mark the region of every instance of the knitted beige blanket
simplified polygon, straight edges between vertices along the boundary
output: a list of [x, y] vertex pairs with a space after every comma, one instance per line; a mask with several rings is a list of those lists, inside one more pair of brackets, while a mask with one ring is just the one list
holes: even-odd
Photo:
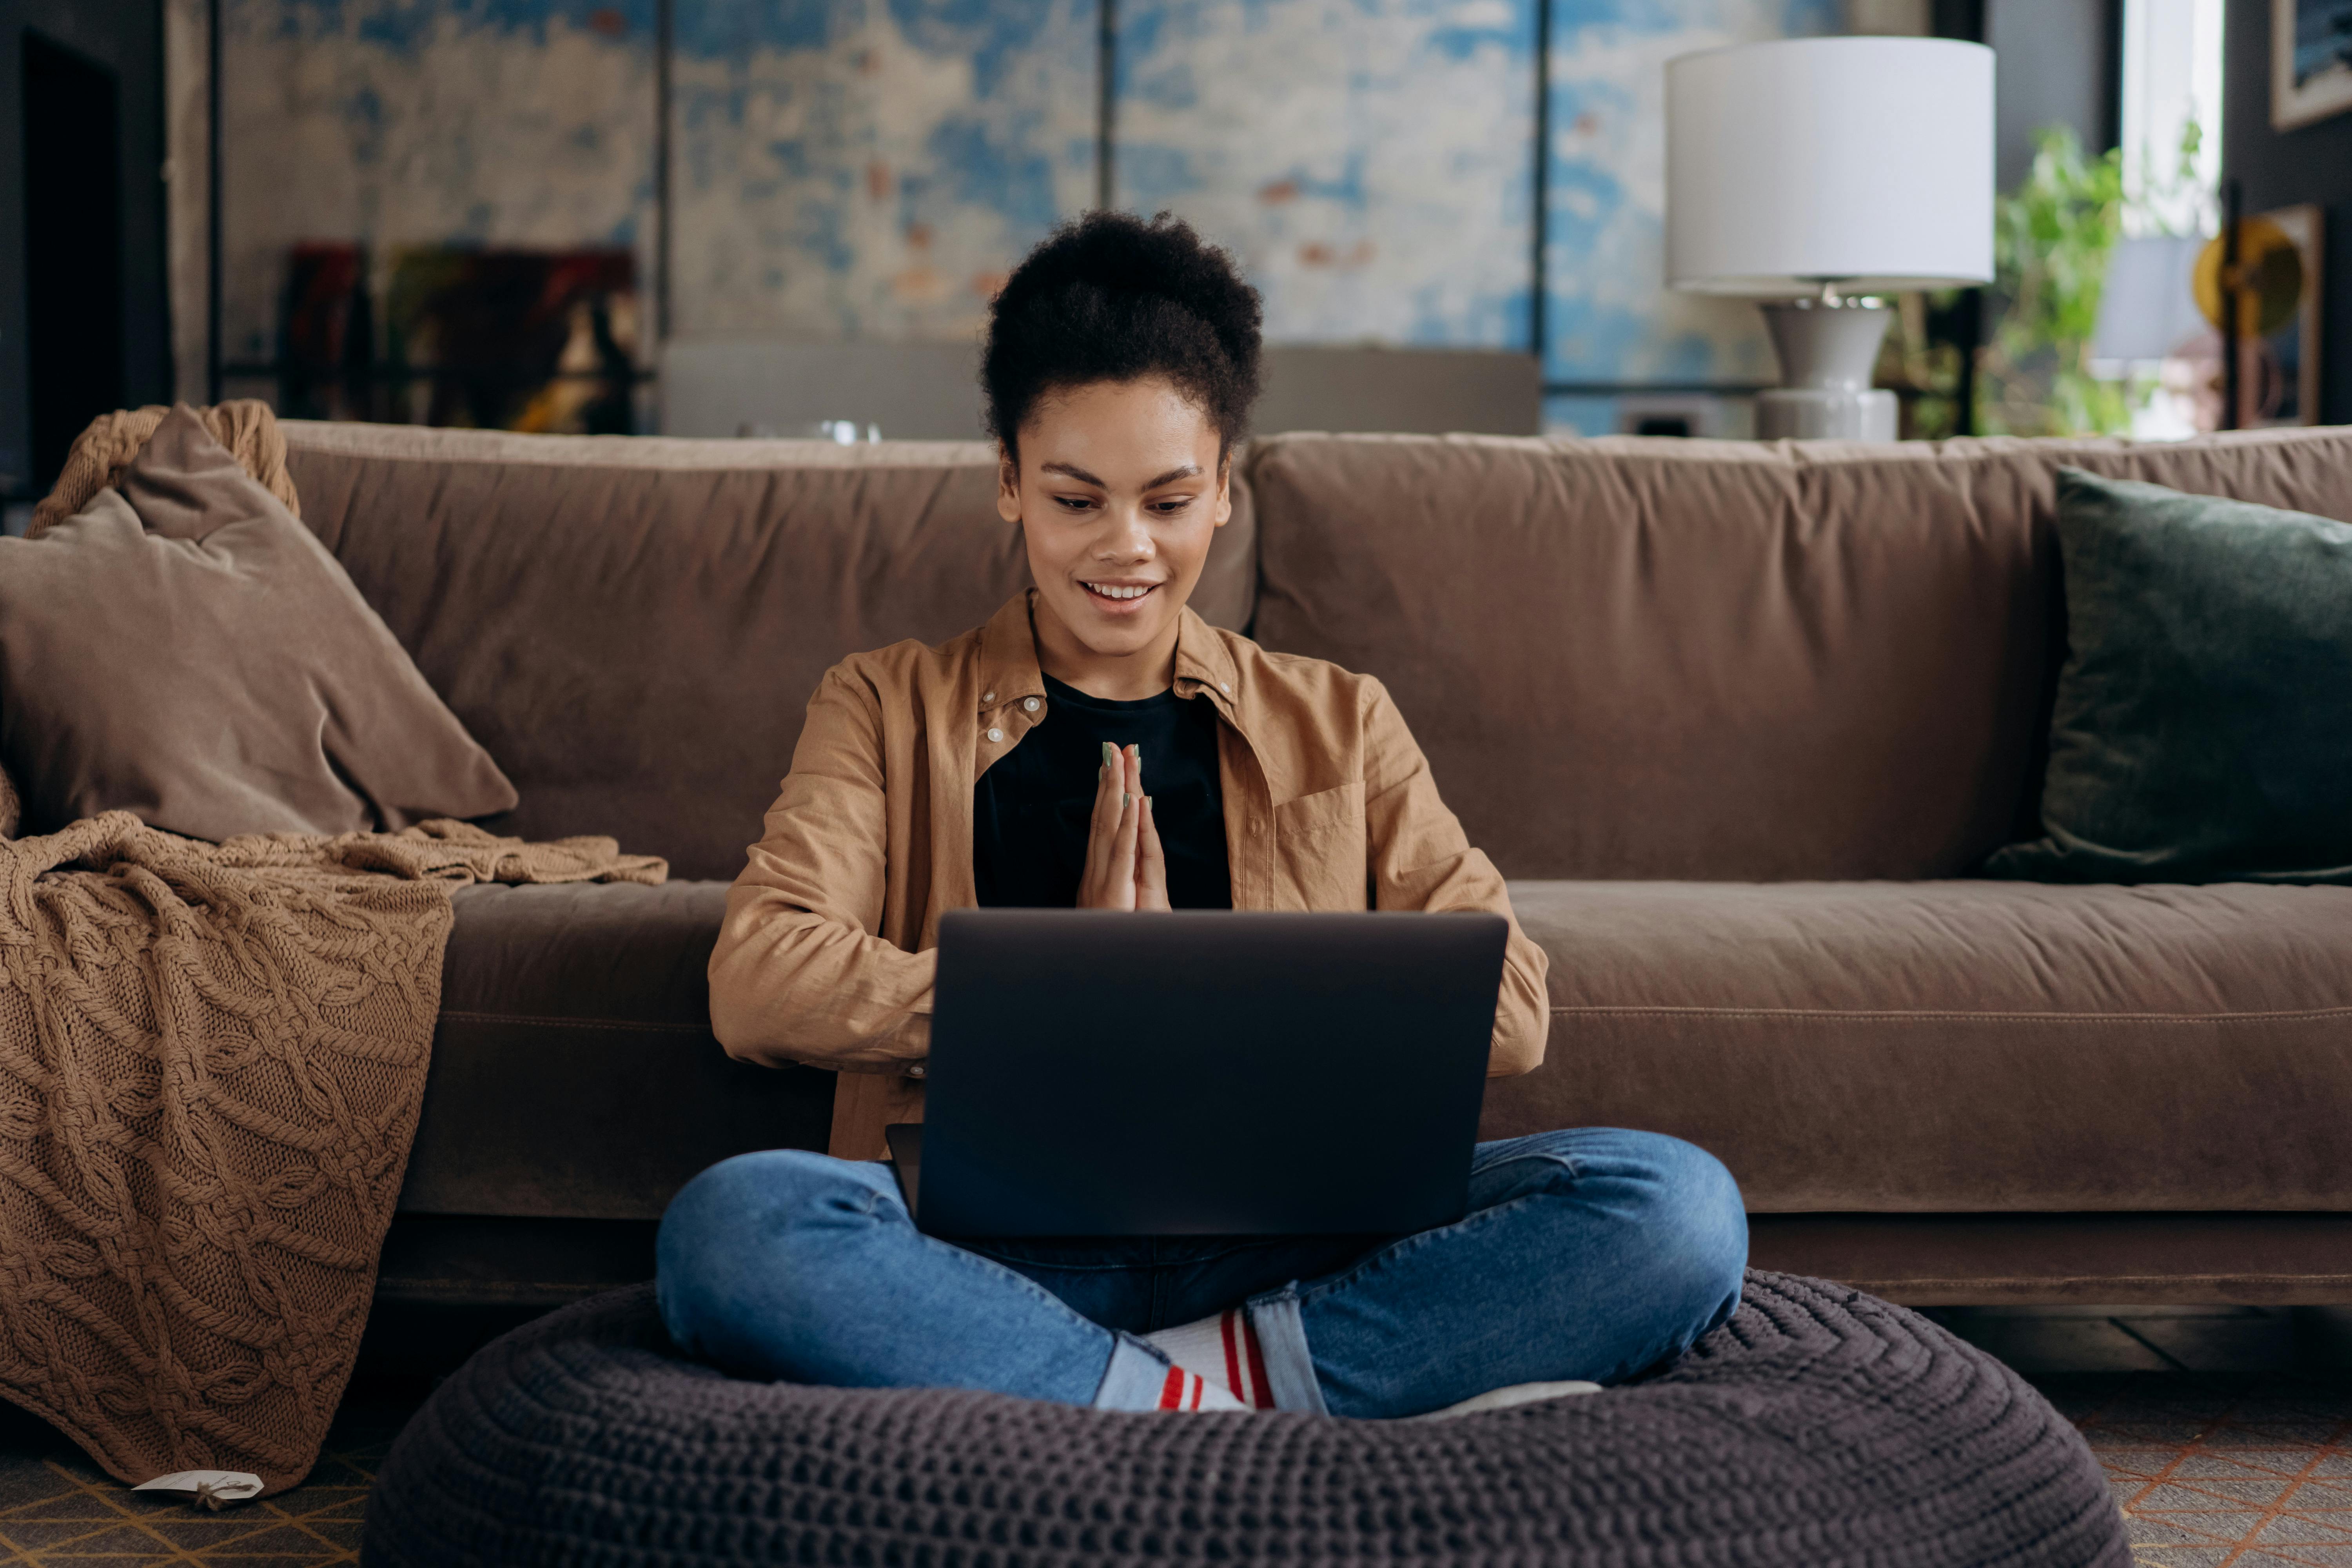
[[[27, 535], [34, 538], [87, 507], [100, 489], [113, 484], [152, 437], [170, 410], [167, 405], [151, 405], [133, 410], [120, 410], [99, 416], [76, 439], [52, 491], [37, 504]], [[285, 438], [268, 405], [258, 400], [243, 398], [195, 410], [215, 440], [237, 458], [242, 467], [299, 518], [299, 501], [288, 469]]]
[[47, 837], [0, 843], [0, 1395], [53, 1423], [127, 1483], [188, 1468], [254, 1471], [274, 1492], [310, 1469], [349, 1376], [419, 1112], [456, 887], [466, 882], [662, 881], [667, 866], [594, 837], [530, 845], [446, 821], [389, 834], [252, 836], [212, 846], [168, 835], [113, 811]]

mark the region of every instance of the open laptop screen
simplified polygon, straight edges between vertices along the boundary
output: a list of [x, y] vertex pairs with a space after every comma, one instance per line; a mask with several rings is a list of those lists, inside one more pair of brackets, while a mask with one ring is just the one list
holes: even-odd
[[1003, 910], [952, 911], [942, 918], [918, 1222], [933, 1234], [973, 1236], [1402, 1234], [1452, 1222], [1462, 1215], [1502, 970], [1507, 921], [1494, 914], [1162, 912]]

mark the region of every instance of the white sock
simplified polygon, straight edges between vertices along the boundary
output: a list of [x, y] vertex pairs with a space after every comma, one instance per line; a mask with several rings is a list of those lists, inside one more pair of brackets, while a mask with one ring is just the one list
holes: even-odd
[[1488, 1391], [1441, 1409], [1401, 1419], [1411, 1420], [1435, 1420], [1447, 1419], [1545, 1400], [1601, 1392], [1601, 1385], [1588, 1381], [1556, 1381], [1507, 1385]]
[[1230, 1404], [1200, 1407], [1273, 1409], [1276, 1402], [1267, 1383], [1262, 1352], [1246, 1307], [1236, 1307], [1215, 1315], [1141, 1336], [1184, 1371], [1213, 1384]]

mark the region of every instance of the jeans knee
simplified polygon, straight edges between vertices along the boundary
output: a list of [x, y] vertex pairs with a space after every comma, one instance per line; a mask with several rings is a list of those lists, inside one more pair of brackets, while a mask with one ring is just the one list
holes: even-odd
[[1687, 1291], [1694, 1310], [1709, 1329], [1721, 1322], [1737, 1304], [1748, 1258], [1748, 1230], [1743, 1202], [1735, 1178], [1718, 1158], [1694, 1144], [1664, 1134], [1636, 1133], [1645, 1163], [1653, 1167], [1651, 1226], [1662, 1261]]
[[1638, 1266], [1647, 1277], [1646, 1290], [1676, 1313], [1686, 1308], [1703, 1330], [1719, 1323], [1736, 1305], [1746, 1265], [1748, 1236], [1744, 1207], [1736, 1181], [1718, 1159], [1693, 1143], [1661, 1132], [1612, 1128], [1579, 1128], [1516, 1139], [1509, 1147], [1514, 1173], [1501, 1197], [1551, 1196], [1578, 1205], [1594, 1205], [1639, 1236]]
[[731, 1157], [700, 1172], [672, 1196], [659, 1227], [663, 1240], [703, 1240], [751, 1229], [766, 1229], [796, 1215], [820, 1210], [848, 1195], [863, 1196], [864, 1190], [849, 1163], [807, 1151], [788, 1149], [759, 1152]]
[[704, 1319], [736, 1292], [745, 1263], [756, 1254], [789, 1241], [791, 1232], [869, 1213], [877, 1194], [868, 1169], [803, 1150], [774, 1150], [733, 1156], [699, 1173], [673, 1196], [660, 1222], [656, 1240], [656, 1293], [660, 1310], [675, 1340], [691, 1345]]

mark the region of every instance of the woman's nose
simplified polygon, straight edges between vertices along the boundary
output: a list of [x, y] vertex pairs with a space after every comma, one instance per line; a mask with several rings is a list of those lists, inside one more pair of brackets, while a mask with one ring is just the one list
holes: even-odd
[[1154, 550], [1152, 537], [1139, 513], [1113, 511], [1108, 515], [1108, 525], [1096, 544], [1098, 558], [1129, 560], [1149, 558]]

